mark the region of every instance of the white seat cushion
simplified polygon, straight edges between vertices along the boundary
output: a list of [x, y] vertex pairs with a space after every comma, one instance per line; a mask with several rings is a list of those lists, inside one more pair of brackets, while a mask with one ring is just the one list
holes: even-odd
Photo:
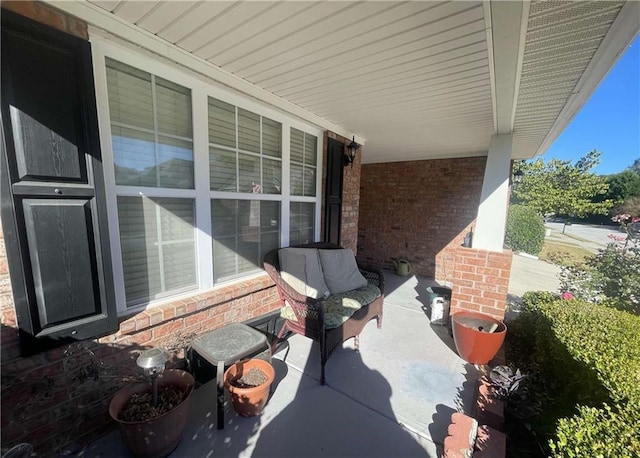
[[328, 249], [324, 250], [318, 250], [320, 261], [324, 275], [324, 279], [332, 295], [337, 294], [357, 289], [367, 285], [368, 282], [358, 269], [354, 254], [350, 249]]
[[324, 279], [323, 273], [318, 254], [318, 250], [314, 248], [285, 248], [278, 251], [279, 257], [280, 269], [283, 280], [291, 286], [299, 293], [317, 299], [329, 296], [329, 289]]

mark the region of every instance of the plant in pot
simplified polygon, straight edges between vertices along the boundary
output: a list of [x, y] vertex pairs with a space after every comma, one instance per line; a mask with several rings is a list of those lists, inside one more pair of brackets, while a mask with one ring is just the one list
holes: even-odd
[[471, 364], [485, 365], [496, 356], [505, 338], [507, 329], [505, 324], [501, 321], [491, 316], [471, 311], [458, 311], [451, 316], [452, 328], [455, 346], [460, 357]]
[[154, 348], [141, 353], [137, 362], [151, 382], [134, 384], [123, 388], [116, 393], [110, 402], [109, 411], [110, 415], [118, 424], [123, 441], [131, 453], [137, 457], [166, 457], [177, 447], [186, 423], [190, 397], [194, 387], [194, 379], [188, 372], [176, 369], [164, 370], [168, 357], [167, 353], [160, 349]]
[[247, 417], [258, 415], [264, 407], [269, 397], [271, 385], [275, 377], [275, 371], [273, 367], [269, 362], [259, 359], [251, 359], [238, 362], [229, 367], [224, 374], [224, 383], [229, 393], [234, 408], [239, 415]]

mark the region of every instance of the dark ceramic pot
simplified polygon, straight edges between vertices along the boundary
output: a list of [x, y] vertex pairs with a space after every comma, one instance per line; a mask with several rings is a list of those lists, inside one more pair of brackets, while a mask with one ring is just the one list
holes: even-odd
[[[488, 315], [469, 311], [459, 311], [451, 316], [452, 328], [454, 340], [459, 356], [466, 361], [472, 364], [484, 365], [494, 358], [502, 345], [505, 338], [507, 329], [505, 324], [501, 321]], [[495, 324], [497, 326], [494, 332], [488, 332]]]
[[181, 370], [171, 369], [165, 371], [158, 376], [158, 386], [160, 391], [165, 385], [176, 385], [182, 390], [188, 390], [184, 400], [173, 409], [158, 417], [148, 421], [132, 422], [126, 422], [118, 419], [120, 413], [125, 407], [132, 394], [142, 394], [151, 390], [150, 383], [140, 383], [127, 386], [118, 391], [111, 400], [109, 408], [110, 415], [118, 424], [122, 439], [133, 456], [144, 458], [166, 457], [175, 449], [180, 441], [187, 419], [190, 397], [193, 391], [194, 379], [190, 374]]

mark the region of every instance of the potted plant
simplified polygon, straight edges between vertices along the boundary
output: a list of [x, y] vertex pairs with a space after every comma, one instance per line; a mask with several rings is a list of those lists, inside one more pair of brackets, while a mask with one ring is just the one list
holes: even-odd
[[451, 316], [452, 328], [455, 345], [460, 357], [471, 364], [478, 364], [482, 365], [486, 364], [495, 357], [501, 346], [505, 338], [507, 329], [505, 324], [501, 321], [488, 315], [470, 311], [459, 311]]
[[227, 369], [224, 375], [224, 384], [230, 394], [231, 400], [235, 410], [239, 415], [247, 417], [258, 415], [262, 410], [266, 404], [270, 393], [270, 387], [275, 377], [275, 371], [273, 367], [269, 362], [259, 359], [250, 359], [233, 364]]
[[118, 424], [122, 439], [129, 451], [136, 457], [166, 457], [177, 447], [186, 423], [189, 406], [189, 400], [194, 388], [194, 379], [188, 372], [176, 369], [164, 370], [164, 366], [168, 358], [166, 353], [159, 349], [152, 349], [142, 353], [137, 361], [138, 366], [142, 367], [151, 380], [147, 382], [134, 384], [124, 387], [115, 394], [110, 403], [109, 410], [110, 415]]

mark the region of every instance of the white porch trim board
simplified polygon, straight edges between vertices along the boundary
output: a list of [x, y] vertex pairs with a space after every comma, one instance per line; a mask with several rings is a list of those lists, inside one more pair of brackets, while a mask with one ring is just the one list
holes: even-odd
[[509, 194], [509, 181], [511, 170], [511, 157], [513, 145], [513, 134], [492, 135], [486, 164], [480, 203], [477, 216], [475, 232], [472, 244], [473, 248], [502, 253], [504, 240]]

